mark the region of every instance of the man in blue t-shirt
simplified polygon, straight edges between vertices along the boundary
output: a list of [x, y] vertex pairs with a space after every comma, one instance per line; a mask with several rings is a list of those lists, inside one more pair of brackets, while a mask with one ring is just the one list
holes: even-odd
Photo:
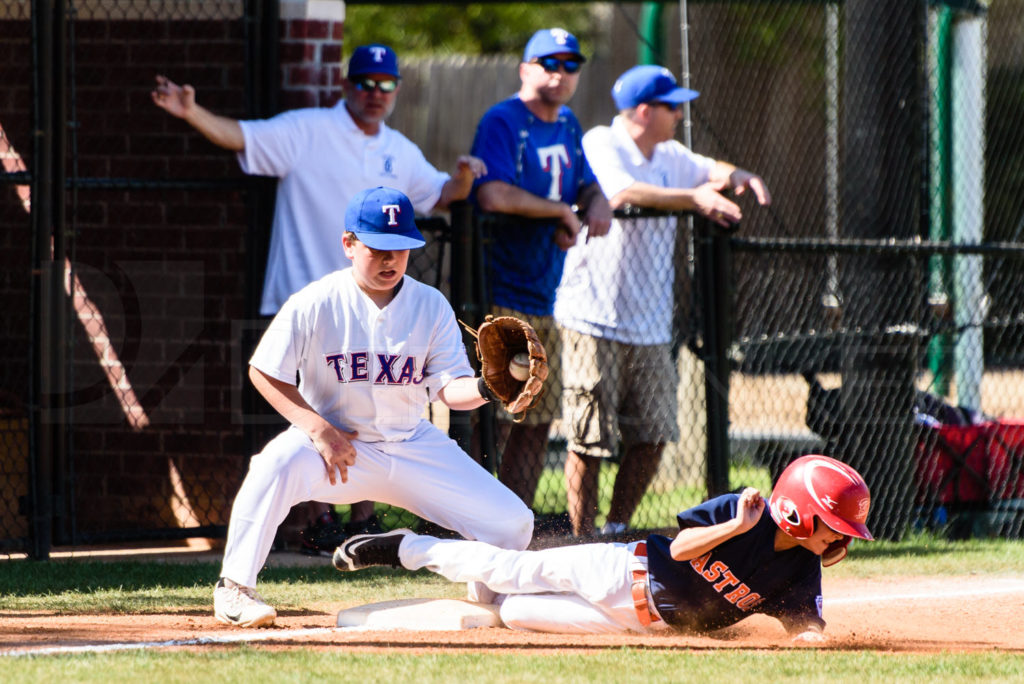
[[489, 172], [475, 184], [475, 200], [480, 211], [514, 215], [524, 220], [489, 222], [490, 236], [486, 265], [493, 314], [516, 315], [529, 321], [541, 336], [551, 365], [544, 401], [519, 423], [512, 424], [509, 415], [502, 416], [502, 431], [508, 435], [499, 470], [499, 479], [531, 506], [541, 470], [551, 421], [558, 416], [561, 387], [559, 365], [560, 343], [553, 319], [555, 292], [562, 275], [566, 250], [579, 240], [605, 236], [611, 225], [612, 212], [583, 154], [581, 125], [566, 104], [575, 93], [584, 59], [575, 36], [560, 28], [539, 30], [528, 42], [519, 71], [522, 86], [517, 94], [491, 107], [479, 122], [471, 154], [483, 161]]
[[680, 531], [673, 537], [655, 534], [640, 542], [584, 544], [533, 551], [510, 551], [480, 542], [438, 539], [404, 530], [352, 537], [335, 550], [333, 563], [340, 570], [355, 570], [379, 564], [414, 570], [426, 568], [453, 581], [478, 581], [505, 597], [499, 610], [502, 621], [510, 628], [551, 633], [646, 633], [669, 629], [701, 633], [723, 628], [756, 613], [774, 616], [799, 643], [824, 643], [820, 568], [842, 561], [853, 538], [873, 539], [865, 523], [870, 507], [870, 492], [859, 472], [839, 461], [819, 454], [797, 458], [780, 476], [767, 502], [755, 488], [716, 497], [677, 515]]

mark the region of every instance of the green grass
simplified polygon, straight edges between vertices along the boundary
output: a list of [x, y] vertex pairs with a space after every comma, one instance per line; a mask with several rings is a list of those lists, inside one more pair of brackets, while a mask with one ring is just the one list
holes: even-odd
[[[693, 482], [671, 487], [651, 487], [645, 494], [632, 518], [632, 527], [639, 529], [676, 528], [676, 513], [699, 503], [705, 498], [706, 484], [702, 478], [696, 478]], [[560, 468], [545, 468], [539, 481], [534, 506], [535, 511], [542, 514], [563, 513], [567, 508], [564, 471]], [[768, 468], [738, 463], [730, 466], [730, 482], [737, 486], [753, 486], [766, 493], [771, 490], [771, 480]], [[612, 490], [619, 465], [609, 460], [600, 471], [598, 513], [595, 523], [599, 526], [605, 522], [610, 505]]]
[[397, 682], [514, 682], [552, 684], [575, 682], [706, 682], [724, 680], [732, 682], [820, 682], [829, 684], [871, 682], [907, 682], [940, 681], [947, 683], [988, 681], [995, 682], [1019, 681], [1024, 661], [1021, 655], [988, 654], [962, 655], [947, 654], [923, 656], [901, 654], [798, 651], [776, 652], [614, 648], [595, 653], [563, 653], [549, 656], [524, 653], [493, 655], [472, 653], [382, 654], [353, 653], [345, 649], [270, 651], [254, 646], [242, 646], [228, 650], [211, 650], [198, 653], [138, 652], [97, 655], [7, 659], [3, 662], [5, 682], [45, 681], [51, 678], [81, 682], [241, 682], [288, 682], [333, 681], [393, 684]]
[[[685, 649], [672, 646], [614, 647], [583, 653], [568, 649], [554, 654], [523, 648], [500, 654], [454, 652], [414, 653], [403, 647], [381, 653], [360, 653], [341, 643], [315, 649], [296, 646], [284, 652], [256, 644], [221, 645], [194, 652], [155, 650], [73, 655], [0, 658], [4, 682], [66, 681], [97, 682], [299, 682], [331, 679], [356, 682], [544, 682], [664, 682], [751, 681], [818, 682], [1021, 681], [1024, 657], [1016, 653], [987, 653], [914, 655], [856, 651]], [[0, 611], [58, 611], [68, 614], [145, 614], [173, 612], [208, 616], [218, 566], [212, 563], [108, 562], [77, 559], [45, 562], [9, 561], [0, 563]], [[1020, 573], [1024, 565], [1024, 543], [995, 540], [951, 541], [928, 534], [916, 534], [903, 541], [854, 545], [848, 560], [826, 571], [827, 575], [882, 578], [903, 575], [965, 575]], [[385, 599], [459, 597], [465, 589], [424, 571], [413, 573], [383, 569], [343, 575], [327, 565], [320, 567], [270, 567], [261, 574], [260, 591], [281, 610], [318, 610], [326, 603], [352, 605]]]
[[[210, 610], [213, 586], [218, 577], [219, 565], [214, 563], [114, 562], [74, 560], [49, 562], [19, 561], [0, 563], [0, 610], [32, 611], [37, 610], [56, 611], [69, 614], [94, 612], [123, 614], [201, 611], [205, 614]], [[325, 558], [323, 567], [278, 567], [265, 569], [260, 575], [259, 591], [275, 607], [292, 610], [323, 602], [368, 603], [386, 599], [462, 597], [465, 589], [426, 571], [415, 573], [373, 569], [351, 574], [338, 573]]]
[[[216, 563], [113, 562], [89, 560], [69, 560], [42, 562], [25, 560], [0, 562], [0, 610], [125, 613], [157, 613], [171, 611], [208, 611], [219, 567]], [[1024, 566], [1024, 542], [987, 539], [952, 541], [927, 533], [911, 535], [901, 542], [858, 542], [851, 546], [849, 559], [825, 571], [829, 577], [877, 577], [935, 575], [958, 576], [1019, 573]], [[261, 573], [259, 590], [273, 604], [284, 609], [297, 609], [317, 603], [336, 602], [359, 604], [386, 599], [460, 597], [464, 589], [424, 570], [416, 573], [384, 569], [372, 569], [352, 574], [336, 572], [325, 559], [320, 567], [271, 567]]]

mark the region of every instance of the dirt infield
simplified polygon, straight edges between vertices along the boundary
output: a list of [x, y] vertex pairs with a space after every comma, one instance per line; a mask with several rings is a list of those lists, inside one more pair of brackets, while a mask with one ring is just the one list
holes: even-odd
[[[597, 651], [625, 646], [661, 650], [775, 649], [794, 647], [777, 621], [757, 615], [711, 636], [663, 635], [570, 636], [521, 633], [502, 628], [438, 632], [391, 630], [334, 629], [337, 611], [349, 605], [341, 603], [315, 605], [304, 611], [283, 611], [274, 629], [242, 630], [218, 624], [208, 612], [137, 615], [62, 615], [39, 612], [0, 612], [0, 655], [136, 649], [183, 649], [226, 648], [238, 643], [258, 643], [260, 648], [342, 648], [364, 652], [426, 652], [436, 649], [479, 653], [526, 652], [538, 654]], [[1024, 601], [1024, 574], [1015, 576], [896, 578], [890, 581], [839, 579], [825, 582], [825, 613], [830, 638], [827, 649], [896, 652], [1024, 652], [1024, 633], [1019, 627]]]

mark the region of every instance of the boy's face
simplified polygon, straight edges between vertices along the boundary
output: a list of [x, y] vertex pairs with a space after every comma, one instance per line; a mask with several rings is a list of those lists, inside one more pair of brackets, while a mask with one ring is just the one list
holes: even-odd
[[342, 238], [345, 254], [352, 262], [355, 277], [360, 287], [369, 293], [390, 293], [403, 277], [406, 271], [410, 250], [376, 250], [368, 247], [360, 241], [347, 236]]
[[815, 518], [815, 532], [809, 537], [798, 541], [799, 545], [811, 551], [819, 556], [823, 554], [830, 544], [843, 538], [844, 535], [834, 530], [822, 522], [819, 518]]

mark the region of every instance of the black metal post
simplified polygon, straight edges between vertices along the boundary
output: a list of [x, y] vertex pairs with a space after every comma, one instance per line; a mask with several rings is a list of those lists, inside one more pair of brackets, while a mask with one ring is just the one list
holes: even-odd
[[[451, 267], [451, 303], [458, 319], [470, 325], [478, 325], [479, 308], [473, 295], [474, 289], [473, 268], [474, 238], [473, 208], [467, 201], [461, 201], [451, 204], [450, 209], [452, 234]], [[449, 417], [449, 435], [465, 451], [471, 453], [472, 429], [471, 412], [451, 410]]]
[[31, 189], [32, 255], [31, 310], [32, 330], [30, 407], [31, 439], [30, 451], [31, 495], [30, 515], [31, 547], [28, 554], [37, 559], [48, 559], [52, 543], [54, 456], [59, 430], [54, 430], [51, 405], [54, 394], [54, 375], [62, 367], [58, 358], [54, 364], [55, 332], [54, 319], [60, 307], [54, 305], [61, 291], [61, 269], [56, 269], [53, 251], [54, 205], [61, 193], [54, 185], [55, 142], [54, 137], [55, 89], [62, 83], [54, 80], [55, 37], [56, 2], [33, 1], [32, 19], [33, 35], [33, 169]]
[[[267, 320], [260, 315], [260, 305], [275, 205], [277, 179], [248, 175], [244, 178], [247, 213], [245, 307], [247, 320], [243, 322], [240, 342], [241, 354], [239, 367], [234, 369], [238, 376], [243, 414], [247, 418], [242, 430], [246, 454], [258, 453], [269, 436], [281, 426], [273, 413], [268, 414], [266, 405], [247, 378], [248, 360], [265, 330]], [[249, 118], [265, 118], [275, 114], [280, 81], [278, 54], [279, 3], [266, 0], [246, 0], [245, 31], [246, 31], [245, 116]]]
[[706, 483], [708, 496], [715, 496], [729, 491], [729, 464], [728, 415], [730, 362], [728, 351], [733, 341], [734, 319], [733, 301], [734, 291], [731, 248], [728, 234], [702, 217], [694, 217], [696, 270], [704, 340], [701, 350], [704, 364], [707, 444], [707, 464]]

